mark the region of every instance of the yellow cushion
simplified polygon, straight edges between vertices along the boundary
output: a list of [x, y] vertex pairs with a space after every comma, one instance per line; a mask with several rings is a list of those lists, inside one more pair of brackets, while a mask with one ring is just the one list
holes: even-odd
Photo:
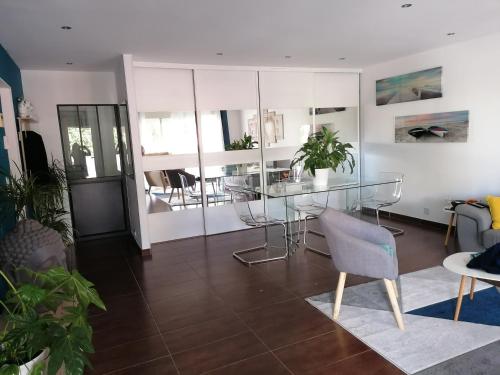
[[500, 197], [497, 197], [489, 195], [486, 198], [488, 204], [490, 209], [490, 211], [492, 218], [493, 223], [492, 224], [492, 228], [495, 229], [500, 229]]

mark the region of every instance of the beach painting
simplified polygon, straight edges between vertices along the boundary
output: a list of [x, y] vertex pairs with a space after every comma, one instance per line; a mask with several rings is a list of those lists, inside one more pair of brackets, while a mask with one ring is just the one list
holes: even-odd
[[376, 81], [376, 105], [378, 106], [397, 103], [415, 101], [442, 97], [442, 89], [441, 85], [442, 67], [437, 67], [425, 70], [387, 78]]
[[395, 143], [467, 143], [469, 122], [469, 111], [454, 111], [448, 112], [403, 116], [397, 116], [395, 119]]

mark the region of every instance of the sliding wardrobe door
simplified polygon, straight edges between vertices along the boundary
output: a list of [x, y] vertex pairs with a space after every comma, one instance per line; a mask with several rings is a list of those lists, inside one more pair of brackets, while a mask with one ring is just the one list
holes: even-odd
[[198, 148], [198, 133], [195, 110], [193, 79], [193, 71], [188, 69], [134, 68], [134, 74], [141, 146], [144, 175], [146, 190], [144, 194], [147, 209], [150, 239], [152, 243], [194, 236], [204, 235], [202, 184]]
[[[239, 185], [261, 186], [261, 176], [260, 129], [259, 125], [257, 73], [253, 71], [219, 70], [195, 70], [196, 105], [201, 138], [200, 143], [201, 157], [203, 165], [202, 171], [203, 197], [205, 209], [205, 226], [207, 235], [243, 229], [248, 227], [241, 222], [235, 211], [231, 187]], [[262, 202], [258, 195], [250, 203], [255, 210], [263, 211]]]
[[[358, 182], [360, 178], [359, 106], [359, 73], [314, 73], [314, 108], [313, 115], [314, 131], [319, 131], [324, 127], [337, 134], [341, 142], [350, 144], [354, 147], [350, 150], [354, 158], [355, 166], [352, 172], [349, 167], [344, 171], [339, 167], [335, 173], [330, 172], [330, 177], [342, 182]], [[360, 192], [355, 189], [349, 189], [344, 192], [330, 193], [328, 202], [331, 207], [342, 209], [353, 206]]]

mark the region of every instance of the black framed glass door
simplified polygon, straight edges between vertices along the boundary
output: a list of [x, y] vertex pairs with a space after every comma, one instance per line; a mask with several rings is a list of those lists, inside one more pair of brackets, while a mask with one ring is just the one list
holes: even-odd
[[[68, 182], [72, 219], [76, 237], [80, 239], [104, 235], [126, 232], [128, 228], [127, 202], [124, 184], [124, 176], [123, 149], [121, 122], [128, 121], [121, 113], [118, 105], [58, 105], [58, 112], [66, 173]], [[128, 159], [132, 157], [127, 154]]]

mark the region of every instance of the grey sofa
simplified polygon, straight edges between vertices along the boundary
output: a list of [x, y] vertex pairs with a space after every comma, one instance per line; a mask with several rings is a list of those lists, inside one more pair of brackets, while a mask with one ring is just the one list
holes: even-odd
[[456, 207], [455, 211], [457, 215], [457, 233], [459, 245], [461, 251], [482, 251], [500, 242], [500, 230], [491, 229], [492, 221], [489, 208], [480, 208], [467, 204], [461, 204]]
[[343, 291], [347, 274], [352, 274], [385, 280], [384, 281], [397, 324], [400, 329], [404, 330], [403, 318], [398, 305], [398, 291], [396, 283], [398, 276], [398, 264], [395, 241], [393, 235], [386, 229], [380, 226], [363, 221], [331, 208], [328, 208], [318, 217], [328, 244], [334, 265], [340, 272], [333, 311], [333, 319], [337, 320], [339, 316]]

